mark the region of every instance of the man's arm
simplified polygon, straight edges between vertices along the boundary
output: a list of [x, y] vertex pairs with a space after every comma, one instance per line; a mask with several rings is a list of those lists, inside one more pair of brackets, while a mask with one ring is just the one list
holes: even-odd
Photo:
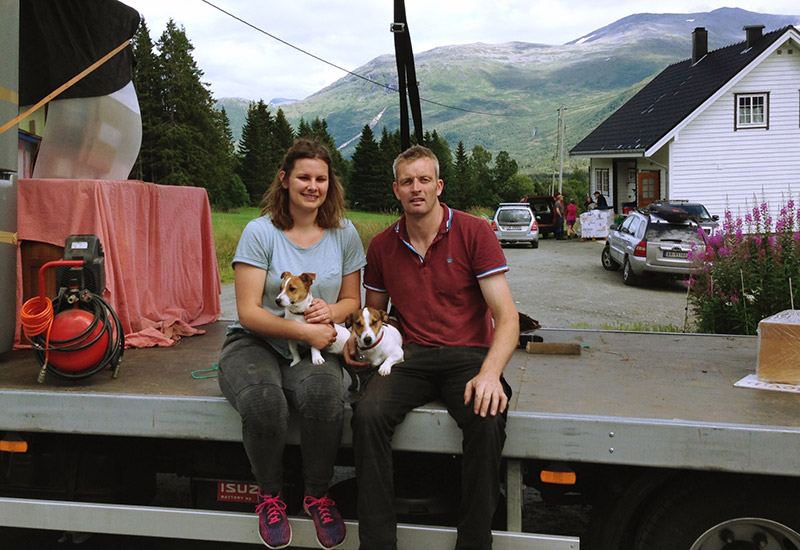
[[490, 347], [478, 375], [468, 382], [464, 393], [465, 405], [473, 401], [475, 414], [485, 416], [504, 412], [509, 401], [500, 380], [504, 369], [518, 345], [519, 337], [519, 316], [504, 272], [478, 280], [481, 291], [494, 319], [495, 329]]

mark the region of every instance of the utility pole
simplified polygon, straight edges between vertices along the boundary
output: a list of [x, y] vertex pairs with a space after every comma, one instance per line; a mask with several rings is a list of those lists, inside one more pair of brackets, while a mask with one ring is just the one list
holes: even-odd
[[564, 151], [565, 133], [566, 129], [565, 120], [566, 107], [562, 106], [559, 111], [559, 155], [560, 159], [559, 166], [559, 193], [562, 193], [564, 156]]

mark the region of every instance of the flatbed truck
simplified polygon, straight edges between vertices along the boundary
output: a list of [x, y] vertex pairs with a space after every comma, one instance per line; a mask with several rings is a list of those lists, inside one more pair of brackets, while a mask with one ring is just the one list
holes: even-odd
[[[539, 355], [517, 350], [504, 372], [514, 392], [509, 405], [505, 459], [505, 522], [494, 531], [494, 548], [543, 550], [748, 549], [800, 549], [800, 491], [800, 395], [734, 387], [734, 383], [754, 371], [757, 359], [757, 337], [555, 329], [538, 330], [544, 342], [579, 344], [580, 355]], [[39, 365], [30, 351], [20, 350], [5, 354], [0, 364], [0, 440], [27, 443], [27, 452], [0, 452], [0, 526], [260, 544], [256, 517], [251, 511], [222, 509], [221, 491], [250, 486], [239, 417], [222, 396], [212, 373], [227, 322], [205, 325], [206, 334], [183, 339], [173, 348], [127, 350], [117, 379], [104, 372], [74, 383], [48, 377], [43, 384], [36, 383]], [[444, 465], [460, 455], [460, 431], [441, 405], [433, 402], [410, 413], [394, 437], [397, 476], [420, 459]], [[546, 502], [591, 504], [589, 530], [579, 535], [522, 532], [524, 485], [538, 487]], [[398, 536], [400, 548], [451, 548], [456, 534], [445, 510], [433, 521], [415, 522], [413, 512], [402, 516]], [[158, 473], [191, 477], [196, 497], [190, 507], [154, 506]], [[316, 547], [311, 522], [298, 514], [291, 517], [297, 547]], [[347, 513], [348, 537], [343, 548], [357, 549], [357, 516]], [[441, 482], [447, 495], [458, 491], [445, 480], [458, 478], [432, 467], [432, 478]], [[341, 457], [346, 468], [351, 438], [347, 419]], [[289, 451], [299, 441], [294, 427]], [[399, 489], [411, 485], [398, 480]]]

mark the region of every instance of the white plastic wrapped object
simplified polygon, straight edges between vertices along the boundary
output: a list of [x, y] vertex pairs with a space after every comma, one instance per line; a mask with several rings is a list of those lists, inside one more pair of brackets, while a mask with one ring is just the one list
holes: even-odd
[[133, 83], [129, 82], [125, 87], [107, 96], [54, 100], [49, 105], [41, 147], [34, 167], [33, 178], [44, 178], [126, 180], [138, 155], [142, 137], [141, 117], [138, 102]]

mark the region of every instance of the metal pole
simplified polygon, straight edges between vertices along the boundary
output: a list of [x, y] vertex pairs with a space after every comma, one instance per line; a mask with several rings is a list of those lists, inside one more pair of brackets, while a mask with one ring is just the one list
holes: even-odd
[[[9, 350], [13, 347], [16, 312], [16, 284], [11, 283], [16, 280], [16, 265], [17, 249], [15, 245], [17, 226], [17, 162], [18, 128], [15, 124], [0, 136], [0, 238], [0, 259], [0, 276], [4, 282], [0, 287], [0, 354]], [[18, 97], [19, 63], [19, 0], [0, 0], [0, 11], [3, 15], [0, 19], [0, 52], [4, 52], [0, 59], [0, 125], [14, 119], [19, 113]]]
[[560, 137], [559, 144], [560, 165], [559, 172], [559, 193], [562, 193], [564, 158], [565, 125], [565, 115], [566, 107], [562, 106], [559, 112], [559, 133]]

